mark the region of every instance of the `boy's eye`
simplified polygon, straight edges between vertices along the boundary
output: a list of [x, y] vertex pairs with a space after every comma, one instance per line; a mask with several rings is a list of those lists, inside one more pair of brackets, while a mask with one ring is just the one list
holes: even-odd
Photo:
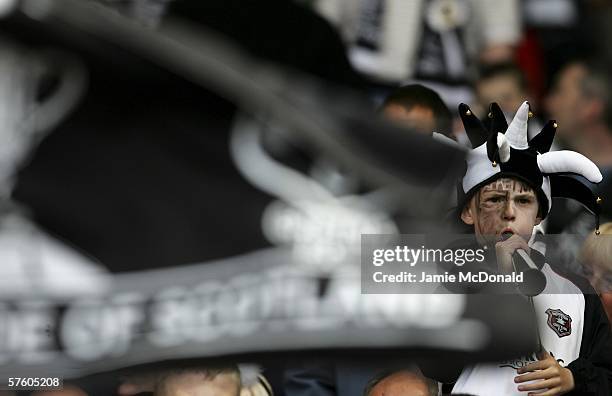
[[519, 198], [518, 201], [520, 204], [529, 204], [531, 203], [531, 199], [529, 198]]
[[503, 197], [499, 196], [492, 196], [494, 197], [490, 197], [485, 201], [493, 203], [498, 203], [502, 201], [503, 199]]

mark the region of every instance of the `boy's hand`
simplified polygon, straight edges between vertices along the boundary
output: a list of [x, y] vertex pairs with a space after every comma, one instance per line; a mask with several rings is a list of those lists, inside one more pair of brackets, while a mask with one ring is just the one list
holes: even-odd
[[497, 242], [495, 246], [498, 265], [498, 268], [501, 273], [510, 273], [513, 271], [512, 258], [512, 254], [518, 249], [522, 249], [529, 254], [530, 253], [530, 249], [526, 241], [520, 236], [515, 234], [514, 234], [506, 240]]
[[573, 376], [570, 370], [561, 366], [554, 357], [547, 352], [543, 352], [539, 361], [530, 364], [518, 369], [517, 374], [523, 374], [515, 377], [515, 383], [521, 383], [536, 380], [541, 380], [533, 383], [518, 386], [518, 391], [540, 391], [538, 392], [531, 392], [527, 395], [548, 396], [561, 395], [569, 392], [574, 389], [575, 385]]

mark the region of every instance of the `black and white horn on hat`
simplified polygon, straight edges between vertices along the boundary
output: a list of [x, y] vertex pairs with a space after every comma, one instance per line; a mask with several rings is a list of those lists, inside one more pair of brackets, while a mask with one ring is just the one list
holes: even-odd
[[527, 134], [529, 114], [530, 110], [528, 102], [524, 102], [517, 111], [506, 132], [506, 137], [511, 146], [516, 149], [523, 150], [529, 149], [528, 139]]
[[487, 131], [495, 131], [499, 132], [507, 130], [508, 126], [505, 116], [502, 110], [497, 103], [490, 103], [488, 114], [484, 118], [483, 124], [484, 124]]
[[580, 175], [593, 184], [601, 182], [602, 176], [596, 165], [581, 154], [571, 151], [549, 152], [558, 126], [555, 121], [549, 121], [539, 133], [529, 142], [527, 131], [531, 111], [528, 102], [523, 102], [508, 126], [503, 113], [496, 103], [491, 104], [485, 121], [481, 122], [466, 104], [459, 104], [460, 115], [473, 148], [468, 154], [466, 172], [461, 182], [459, 201], [459, 208], [463, 208], [475, 191], [481, 187], [499, 178], [510, 177], [521, 180], [533, 188], [540, 204], [540, 214], [543, 219], [550, 210], [553, 196], [573, 199], [581, 203], [596, 216], [596, 230], [598, 231], [601, 198], [595, 196], [590, 188], [570, 175]]
[[461, 103], [459, 106], [459, 113], [465, 129], [467, 135], [473, 149], [481, 145], [487, 141], [488, 131], [483, 124], [474, 114], [469, 107], [465, 104]]
[[543, 174], [566, 174], [568, 173], [580, 175], [593, 183], [598, 183], [602, 181], [602, 175], [596, 165], [583, 155], [577, 152], [564, 150], [545, 153], [539, 156], [538, 157], [538, 165]]
[[505, 136], [505, 132], [509, 128], [503, 112], [499, 106], [495, 103], [491, 103], [486, 119], [485, 125], [488, 125], [487, 151], [487, 155], [493, 166], [497, 166], [497, 163], [501, 162], [506, 163], [510, 158], [510, 147]]
[[549, 152], [553, 142], [557, 127], [556, 121], [550, 119], [545, 125], [541, 131], [529, 142], [530, 146], [536, 149], [536, 151], [542, 154]]

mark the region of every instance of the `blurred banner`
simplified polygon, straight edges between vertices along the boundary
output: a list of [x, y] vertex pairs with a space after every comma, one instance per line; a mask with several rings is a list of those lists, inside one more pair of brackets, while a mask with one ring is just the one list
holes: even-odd
[[6, 378], [17, 375], [49, 375], [70, 378], [149, 363], [192, 358], [206, 359], [231, 358], [237, 361], [294, 357], [299, 354], [340, 357], [367, 351], [369, 359], [381, 359], [381, 364], [389, 357], [426, 357], [444, 351], [463, 361], [481, 361], [507, 359], [528, 353], [535, 348], [534, 329], [530, 325], [529, 304], [519, 296], [474, 296], [433, 294], [411, 295], [362, 295], [359, 272], [346, 270], [330, 278], [320, 278], [284, 264], [293, 260], [285, 251], [273, 249], [207, 264], [122, 274], [115, 277], [113, 289], [107, 294], [58, 305], [48, 300], [24, 299], [0, 304], [1, 374]]

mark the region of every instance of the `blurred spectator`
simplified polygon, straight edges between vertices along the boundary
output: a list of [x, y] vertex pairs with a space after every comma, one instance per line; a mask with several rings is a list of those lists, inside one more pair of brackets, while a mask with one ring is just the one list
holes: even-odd
[[546, 101], [547, 109], [559, 125], [557, 136], [568, 147], [578, 151], [590, 158], [600, 167], [612, 166], [612, 113], [611, 82], [608, 71], [602, 66], [586, 61], [573, 61], [564, 67], [557, 77], [553, 88]]
[[401, 87], [394, 91], [386, 98], [381, 107], [381, 112], [385, 118], [401, 123], [420, 133], [426, 134], [431, 136], [434, 131], [448, 136], [451, 131], [452, 116], [450, 111], [438, 94], [434, 91], [420, 84], [412, 84]]
[[353, 396], [362, 394], [364, 388], [370, 379], [381, 369], [380, 362], [376, 361], [355, 360], [350, 362], [344, 361], [337, 361], [309, 360], [310, 361], [292, 362], [284, 372], [284, 392], [286, 396]]
[[193, 368], [175, 369], [160, 372], [152, 372], [131, 377], [121, 384], [117, 392], [120, 395], [125, 396], [136, 395], [142, 393], [152, 393], [156, 396], [180, 396], [184, 395], [203, 396], [211, 395], [220, 396], [239, 396], [241, 387], [241, 377], [237, 367], [219, 368]]
[[[452, 114], [438, 93], [431, 89], [420, 84], [410, 84], [398, 88], [393, 91], [385, 98], [377, 111], [383, 118], [409, 128], [413, 131], [426, 135], [432, 136], [434, 132], [452, 137]], [[335, 166], [333, 160], [323, 158], [317, 160], [310, 174], [327, 189], [337, 195], [346, 195], [354, 193], [361, 187], [358, 180], [348, 172], [342, 171]]]
[[600, 236], [593, 233], [587, 238], [582, 248], [580, 255], [580, 261], [585, 267], [585, 272], [591, 284], [599, 294], [609, 319], [612, 323], [612, 223], [604, 223], [600, 228]]
[[[496, 102], [504, 112], [506, 120], [510, 122], [514, 116], [515, 112], [525, 100], [530, 100], [531, 96], [527, 78], [522, 69], [513, 60], [493, 63], [483, 63], [479, 65], [478, 75], [474, 83], [475, 96], [471, 108], [482, 119], [486, 118], [490, 103]], [[471, 147], [460, 118], [456, 114], [453, 120], [452, 134], [458, 142], [466, 146]], [[530, 138], [539, 133], [543, 125], [531, 118], [528, 133]]]
[[272, 386], [263, 375], [246, 371], [248, 378], [242, 377], [242, 371], [234, 367], [216, 369], [202, 368], [190, 368], [171, 370], [160, 372], [154, 371], [129, 377], [118, 387], [117, 394], [121, 396], [130, 396], [145, 393], [151, 393], [157, 396], [174, 395], [211, 395], [220, 396], [224, 395], [257, 396], [273, 396]]
[[65, 385], [63, 389], [57, 390], [39, 391], [32, 393], [32, 396], [87, 396], [87, 394], [81, 389], [77, 387], [70, 385]]
[[483, 113], [491, 102], [497, 102], [504, 111], [513, 111], [519, 108], [522, 102], [529, 99], [529, 93], [526, 79], [522, 71], [516, 64], [509, 62], [489, 64], [482, 65], [479, 71], [479, 75], [475, 85], [477, 102]]
[[318, 0], [313, 3], [319, 11], [336, 25], [349, 47], [349, 57], [355, 68], [375, 81], [384, 84], [392, 85], [410, 80], [427, 81], [427, 85], [437, 90], [449, 106], [454, 106], [471, 96], [468, 81], [474, 65], [477, 61], [490, 62], [506, 61], [513, 58], [515, 47], [521, 37], [521, 30], [518, 0], [491, 1], [487, 0], [368, 0], [347, 2], [338, 0]]
[[[612, 114], [611, 81], [607, 70], [600, 65], [586, 61], [579, 60], [570, 63], [564, 67], [556, 78], [555, 84], [546, 101], [546, 107], [552, 118], [558, 122], [557, 135], [564, 146], [577, 151], [591, 159], [597, 164], [603, 174], [603, 180], [596, 188], [597, 194], [601, 197], [602, 221], [609, 221], [612, 217]], [[554, 208], [549, 220], [549, 233], [558, 233], [562, 231], [586, 236], [592, 228], [592, 222], [584, 221], [585, 212], [581, 207], [565, 203]]]
[[136, 375], [131, 375], [125, 378], [123, 378], [117, 390], [117, 394], [120, 396], [128, 396], [135, 395], [141, 393], [149, 393], [153, 392], [158, 374], [159, 373], [153, 372], [148, 373]]
[[[499, 104], [505, 115], [508, 122], [510, 122], [514, 116], [515, 112], [526, 99], [533, 105], [531, 94], [525, 74], [519, 66], [512, 62], [501, 62], [503, 63], [487, 64], [481, 65], [478, 78], [475, 84], [477, 104], [473, 109], [483, 117], [485, 116], [490, 103], [495, 102]], [[528, 130], [528, 136], [530, 139], [539, 133], [544, 125], [536, 119], [531, 118], [529, 123]]]
[[240, 382], [240, 376], [237, 369], [210, 370], [206, 369], [198, 370], [191, 369], [187, 370], [178, 370], [170, 372], [160, 378], [155, 387], [154, 396], [239, 396], [241, 387]]
[[390, 373], [385, 372], [373, 378], [367, 385], [363, 394], [365, 396], [437, 396], [439, 393], [438, 383], [428, 378], [417, 372], [410, 370], [404, 370]]

